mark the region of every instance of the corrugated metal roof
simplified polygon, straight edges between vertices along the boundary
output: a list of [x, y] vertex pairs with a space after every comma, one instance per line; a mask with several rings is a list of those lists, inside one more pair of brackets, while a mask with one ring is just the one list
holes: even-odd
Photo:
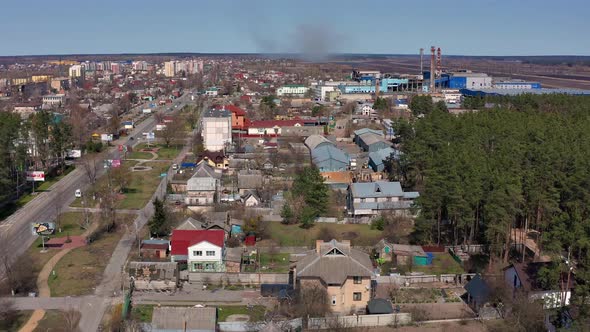
[[305, 140], [305, 144], [309, 149], [311, 151], [317, 148], [317, 147], [325, 145], [325, 144], [334, 145], [333, 143], [323, 136], [319, 135], [311, 135]]
[[368, 128], [360, 128], [362, 129], [355, 130], [354, 133], [355, 136], [359, 136], [368, 133], [372, 133], [374, 134], [383, 136], [383, 132], [381, 130], [377, 130]]
[[398, 158], [399, 154], [399, 151], [394, 149], [390, 147], [387, 148], [378, 150], [379, 151], [370, 152], [369, 155], [369, 159], [372, 160], [375, 165], [380, 165], [393, 153], [395, 153], [394, 157]]
[[311, 151], [312, 159], [313, 163], [316, 164], [330, 159], [338, 161], [344, 163], [349, 163], [349, 158], [348, 154], [337, 148], [331, 145], [323, 145]]
[[400, 182], [376, 181], [378, 182], [355, 183], [351, 184], [351, 188], [352, 192], [354, 198], [383, 197], [402, 197], [404, 194]]

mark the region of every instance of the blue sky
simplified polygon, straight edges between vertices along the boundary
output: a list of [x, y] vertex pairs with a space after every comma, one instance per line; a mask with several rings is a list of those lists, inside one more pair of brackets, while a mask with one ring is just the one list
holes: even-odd
[[262, 0], [258, 1], [236, 0], [159, 0], [28, 0], [2, 0], [0, 11], [0, 55], [96, 53], [200, 52], [211, 53], [274, 52], [416, 54], [420, 47], [440, 46], [445, 54], [484, 55], [590, 55], [589, 26], [584, 21], [590, 11], [590, 0], [544, 0], [403, 0]]

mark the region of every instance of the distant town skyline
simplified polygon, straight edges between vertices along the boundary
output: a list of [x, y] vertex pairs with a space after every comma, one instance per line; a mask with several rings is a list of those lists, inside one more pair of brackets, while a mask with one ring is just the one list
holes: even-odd
[[0, 14], [0, 29], [4, 32], [0, 45], [0, 56], [23, 55], [148, 53], [295, 53], [316, 56], [343, 53], [378, 54], [417, 54], [420, 47], [427, 49], [432, 45], [443, 48], [443, 54], [460, 55], [590, 55], [590, 43], [587, 42], [585, 16], [590, 10], [590, 2], [579, 0], [554, 1], [542, 0], [533, 1], [485, 0], [479, 1], [459, 0], [448, 2], [435, 1], [407, 2], [381, 0], [355, 1], [348, 0], [252, 1], [235, 0], [201, 1], [118, 1], [84, 2], [69, 0], [42, 1], [32, 0], [25, 2], [9, 0], [4, 2]]

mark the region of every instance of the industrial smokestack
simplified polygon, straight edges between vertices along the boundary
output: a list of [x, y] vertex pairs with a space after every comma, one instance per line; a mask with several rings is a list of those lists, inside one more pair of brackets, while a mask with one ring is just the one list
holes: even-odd
[[435, 86], [435, 50], [436, 52], [435, 46], [431, 46], [431, 52], [430, 71], [430, 92], [434, 92]]
[[379, 98], [380, 88], [380, 79], [381, 78], [377, 77], [375, 79], [375, 98]]
[[439, 79], [442, 75], [442, 54], [440, 46], [437, 50], [437, 68], [436, 73], [437, 71], [437, 76]]

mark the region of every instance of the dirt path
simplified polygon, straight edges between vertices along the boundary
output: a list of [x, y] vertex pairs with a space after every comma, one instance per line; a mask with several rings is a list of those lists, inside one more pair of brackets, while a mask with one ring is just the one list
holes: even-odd
[[[51, 273], [60, 259], [70, 252], [73, 248], [69, 248], [67, 249], [62, 249], [47, 262], [43, 267], [38, 276], [36, 284], [38, 289], [38, 297], [51, 297], [48, 281]], [[27, 323], [20, 328], [19, 332], [30, 332], [34, 331], [38, 324], [45, 314], [45, 310], [39, 309], [33, 312]], [[83, 237], [86, 237], [96, 229], [97, 224], [93, 223], [91, 227], [82, 234]]]

